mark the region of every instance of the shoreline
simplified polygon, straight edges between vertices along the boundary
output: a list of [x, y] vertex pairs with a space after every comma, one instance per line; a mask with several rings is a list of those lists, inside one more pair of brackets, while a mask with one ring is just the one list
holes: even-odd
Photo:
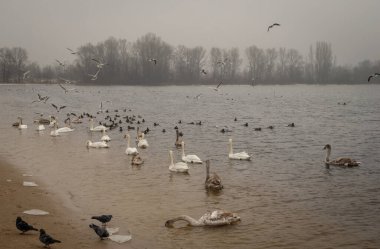
[[[61, 243], [52, 245], [52, 248], [68, 249], [79, 248], [83, 249], [114, 248], [125, 247], [134, 248], [130, 242], [119, 244], [109, 241], [101, 241], [91, 228], [87, 225], [91, 223], [96, 223], [96, 221], [79, 217], [79, 215], [71, 211], [60, 198], [45, 189], [42, 183], [36, 183], [40, 186], [34, 187], [26, 187], [22, 186], [23, 181], [34, 181], [33, 177], [23, 177], [19, 170], [11, 164], [0, 158], [0, 186], [2, 190], [0, 193], [0, 199], [1, 203], [0, 210], [0, 242], [1, 248], [6, 249], [17, 249], [21, 248], [28, 249], [43, 248], [43, 244], [39, 240], [39, 232], [35, 231], [29, 231], [23, 235], [20, 235], [20, 231], [16, 228], [15, 223], [16, 217], [19, 216], [31, 225], [38, 229], [43, 228], [50, 235], [54, 238], [63, 242]], [[44, 216], [37, 216], [25, 214], [22, 212], [31, 209], [39, 209], [50, 212]]]

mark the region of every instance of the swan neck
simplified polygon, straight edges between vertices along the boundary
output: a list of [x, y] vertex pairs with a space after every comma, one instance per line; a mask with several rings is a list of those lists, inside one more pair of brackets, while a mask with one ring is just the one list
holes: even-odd
[[174, 165], [174, 161], [172, 153], [169, 153], [171, 162], [171, 165]]
[[206, 163], [206, 179], [209, 179], [209, 176], [210, 172], [209, 174], [210, 168], [210, 167], [209, 163]]
[[130, 146], [130, 138], [131, 137], [127, 136], [127, 148], [131, 147]]
[[182, 215], [178, 217], [171, 220], [173, 222], [181, 220], [188, 222], [191, 226], [202, 226], [203, 224], [197, 220], [189, 216], [185, 215]]
[[330, 161], [329, 158], [331, 154], [331, 150], [329, 147], [326, 152], [326, 157], [325, 161], [328, 162]]
[[183, 146], [181, 146], [182, 148], [182, 157], [185, 157], [184, 144], [185, 143], [180, 144]]
[[90, 128], [91, 130], [95, 127], [93, 127], [94, 124], [92, 119], [90, 122]]

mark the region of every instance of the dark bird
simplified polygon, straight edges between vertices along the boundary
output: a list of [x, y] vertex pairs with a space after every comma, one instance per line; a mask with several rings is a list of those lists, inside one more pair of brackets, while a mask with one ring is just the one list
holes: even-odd
[[234, 119], [235, 123], [237, 120], [236, 116]]
[[148, 61], [153, 62], [154, 62], [155, 66], [157, 63], [157, 59], [153, 58], [149, 58]]
[[57, 111], [58, 112], [62, 109], [63, 109], [67, 106], [61, 106], [58, 108], [55, 104], [51, 104]]
[[95, 232], [100, 238], [102, 241], [105, 238], [109, 237], [109, 233], [108, 232], [105, 228], [101, 227], [98, 226], [94, 224], [90, 224], [89, 227], [93, 229]]
[[263, 129], [259, 127], [258, 128], [254, 128], [255, 131], [261, 131]]
[[68, 50], [69, 50], [72, 55], [78, 54], [78, 52], [76, 52], [69, 48], [65, 48]]
[[269, 26], [268, 27], [267, 31], [269, 32], [269, 30], [275, 26], [280, 26], [280, 24], [279, 23], [275, 23]]
[[62, 242], [53, 238], [49, 235], [46, 233], [44, 229], [40, 229], [40, 234], [39, 239], [45, 246], [46, 247], [50, 248], [50, 244], [59, 243], [60, 243]]
[[66, 65], [62, 62], [56, 59], [56, 60], [59, 64], [61, 66], [64, 68], [65, 66]]
[[270, 129], [274, 129], [274, 126], [271, 125], [266, 128]]
[[244, 126], [248, 127], [248, 123], [245, 123]]
[[99, 221], [104, 225], [102, 226], [106, 226], [106, 222], [107, 223], [112, 219], [112, 215], [103, 215], [99, 216], [92, 216], [91, 219], [95, 219]]
[[290, 123], [289, 125], [288, 123], [288, 127], [295, 127], [295, 124], [294, 123]]
[[42, 102], [42, 100], [45, 104], [46, 102], [46, 101], [51, 97], [47, 96], [42, 97], [38, 92], [38, 100], [33, 101], [32, 103], [37, 102]]
[[368, 77], [368, 81], [369, 83], [371, 79], [375, 77], [375, 78], [379, 76], [380, 76], [380, 73], [375, 73], [371, 75]]
[[21, 231], [22, 233], [20, 234], [24, 234], [26, 232], [32, 230], [37, 231], [39, 230], [30, 225], [26, 222], [21, 219], [21, 217], [17, 217], [16, 220], [16, 225], [17, 229]]
[[205, 76], [207, 73], [204, 68], [203, 70], [202, 68], [201, 73], [203, 73]]
[[167, 131], [164, 129], [161, 131], [164, 133]]
[[212, 88], [216, 91], [218, 91], [218, 90], [222, 83], [222, 81], [214, 88]]

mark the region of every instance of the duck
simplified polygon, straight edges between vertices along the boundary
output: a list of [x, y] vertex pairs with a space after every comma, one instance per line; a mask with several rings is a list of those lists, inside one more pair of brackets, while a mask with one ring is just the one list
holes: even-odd
[[327, 151], [326, 152], [325, 164], [329, 166], [330, 165], [348, 167], [355, 167], [360, 165], [362, 163], [350, 158], [338, 158], [334, 160], [330, 161], [331, 150], [331, 146], [330, 144], [326, 144], [323, 149]]
[[22, 118], [20, 117], [18, 117], [19, 122], [18, 125], [18, 129], [21, 129], [19, 130], [23, 129], [27, 129], [27, 125], [22, 123]]
[[135, 154], [137, 155], [133, 155], [131, 162], [132, 165], [141, 165], [145, 162], [144, 161], [140, 156], [141, 155]]
[[109, 148], [109, 146], [106, 142], [102, 141], [97, 142], [93, 142], [89, 140], [86, 142], [87, 148]]
[[123, 137], [127, 139], [127, 147], [125, 153], [128, 155], [137, 155], [138, 153], [138, 152], [137, 148], [133, 147], [130, 147], [130, 136], [128, 133]]
[[176, 130], [176, 138], [175, 145], [178, 149], [179, 148], [182, 146], [182, 136], [179, 136], [179, 132], [177, 128]]
[[169, 152], [170, 160], [169, 170], [173, 172], [177, 172], [186, 173], [188, 172], [189, 168], [187, 164], [183, 162], [178, 162], [174, 164], [173, 157], [173, 151], [170, 150]]
[[142, 132], [141, 137], [138, 142], [137, 146], [140, 148], [144, 149], [148, 147], [149, 145], [146, 139], [145, 138], [145, 134], [143, 133]]
[[166, 221], [165, 226], [171, 228], [173, 228], [176, 221], [182, 220], [188, 222], [188, 225], [197, 227], [204, 226], [219, 226], [235, 224], [240, 221], [241, 221], [241, 219], [238, 215], [238, 214], [222, 210], [215, 210], [213, 211], [209, 211], [205, 213], [202, 217], [197, 220], [187, 215], [182, 215], [176, 218], [172, 219]]
[[101, 136], [101, 141], [103, 141], [107, 142], [111, 141], [111, 138], [106, 134], [106, 130], [104, 128], [102, 132], [103, 132], [102, 138]]
[[94, 127], [94, 122], [92, 118], [90, 120], [90, 131], [97, 132], [101, 132], [104, 130], [102, 129], [108, 130], [108, 128], [102, 125], [101, 125]]
[[229, 153], [229, 157], [230, 159], [241, 160], [250, 160], [251, 156], [246, 153], [245, 151], [237, 153], [233, 153], [232, 140], [230, 137], [229, 142], [229, 149], [230, 147]]
[[185, 155], [184, 146], [184, 142], [183, 140], [181, 144], [182, 146], [182, 161], [186, 162], [187, 163], [194, 163], [201, 164], [203, 163], [201, 159], [196, 155]]
[[210, 160], [206, 160], [206, 174], [205, 187], [207, 190], [218, 191], [222, 189], [223, 189], [223, 185], [221, 184], [221, 180], [219, 176], [215, 173], [214, 172], [212, 176], [210, 176], [209, 167], [210, 169]]

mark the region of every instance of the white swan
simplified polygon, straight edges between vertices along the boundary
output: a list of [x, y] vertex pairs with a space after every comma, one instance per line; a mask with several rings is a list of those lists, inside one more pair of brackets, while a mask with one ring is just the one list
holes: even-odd
[[90, 131], [96, 131], [101, 132], [104, 130], [102, 129], [108, 130], [108, 128], [102, 125], [101, 125], [94, 127], [94, 122], [92, 118], [90, 120]]
[[242, 219], [235, 213], [233, 213], [221, 210], [216, 210], [211, 212], [209, 211], [205, 214], [199, 219], [197, 220], [191, 217], [186, 215], [182, 215], [176, 218], [166, 221], [165, 226], [168, 227], [173, 227], [174, 223], [175, 222], [181, 220], [188, 222], [188, 225], [193, 226], [220, 226], [234, 224], [240, 221]]
[[330, 144], [326, 144], [324, 148], [322, 149], [327, 150], [326, 153], [325, 164], [328, 165], [340, 166], [353, 167], [358, 166], [362, 163], [357, 161], [350, 158], [338, 158], [334, 160], [330, 161], [329, 156], [330, 158], [331, 152], [331, 146]]
[[187, 163], [197, 163], [201, 164], [202, 162], [202, 160], [196, 155], [185, 155], [184, 146], [184, 142], [183, 140], [181, 144], [182, 146], [182, 161], [186, 162]]
[[241, 160], [250, 160], [250, 155], [248, 155], [245, 151], [237, 153], [233, 153], [232, 140], [230, 137], [229, 142], [229, 157], [230, 159]]
[[130, 136], [131, 135], [127, 134], [123, 137], [127, 139], [127, 147], [125, 153], [128, 155], [137, 155], [138, 153], [138, 152], [137, 148], [133, 147], [130, 147]]
[[175, 172], [184, 172], [182, 173], [188, 172], [189, 168], [187, 164], [183, 162], [178, 162], [174, 164], [173, 157], [173, 153], [171, 150], [169, 151], [170, 159], [171, 161], [169, 166], [169, 170]]
[[146, 139], [145, 140], [145, 136], [143, 132], [141, 135], [141, 137], [138, 142], [138, 145], [136, 145], [140, 148], [144, 149], [148, 147], [149, 145]]
[[[71, 132], [75, 130], [69, 127], [62, 127], [62, 128], [57, 129], [56, 131], [59, 133]], [[56, 122], [57, 127], [58, 127], [58, 123]], [[69, 121], [69, 125], [70, 127], [70, 119]]]
[[54, 131], [53, 129], [50, 133], [51, 136], [56, 137], [54, 136], [59, 136], [60, 135], [58, 131], [57, 130], [57, 125], [55, 121], [54, 126]]
[[42, 124], [40, 124], [38, 125], [36, 130], [38, 131], [42, 131], [45, 130], [45, 126]]
[[109, 146], [106, 142], [102, 141], [97, 142], [93, 142], [89, 140], [86, 143], [87, 147], [90, 148], [88, 147], [95, 148], [109, 148]]
[[106, 130], [104, 128], [102, 132], [103, 132], [102, 138], [101, 136], [101, 141], [103, 141], [107, 142], [111, 141], [111, 138], [106, 134]]
[[18, 117], [19, 120], [18, 129], [27, 129], [27, 125], [26, 124], [22, 124], [22, 118], [20, 117]]

